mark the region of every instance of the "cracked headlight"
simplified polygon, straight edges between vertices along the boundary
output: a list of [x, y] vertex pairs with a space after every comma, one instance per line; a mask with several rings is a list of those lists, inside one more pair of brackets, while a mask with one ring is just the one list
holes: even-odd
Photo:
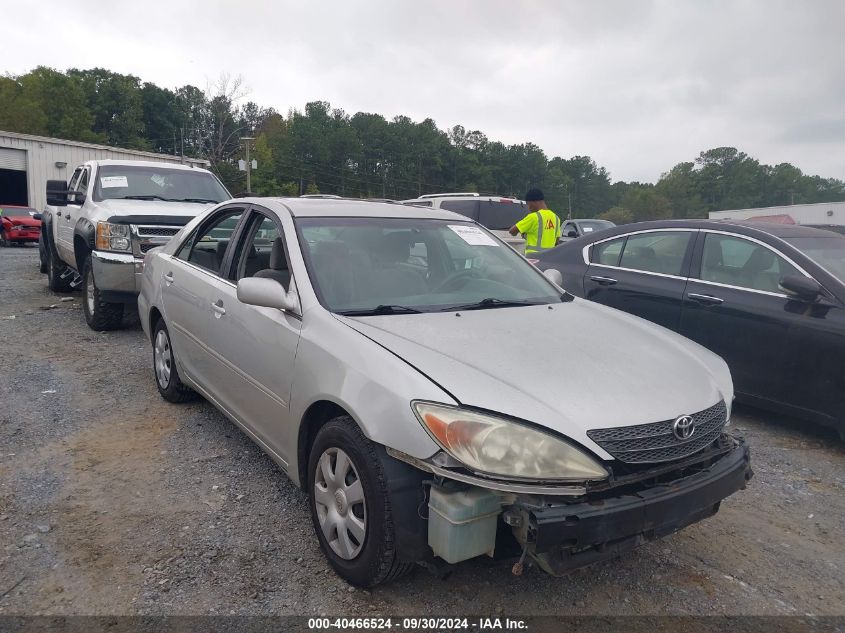
[[542, 480], [589, 480], [604, 479], [609, 475], [599, 462], [580, 449], [556, 437], [529, 426], [490, 415], [444, 405], [415, 401], [412, 406], [418, 418], [431, 436], [446, 452], [472, 470], [491, 475]]

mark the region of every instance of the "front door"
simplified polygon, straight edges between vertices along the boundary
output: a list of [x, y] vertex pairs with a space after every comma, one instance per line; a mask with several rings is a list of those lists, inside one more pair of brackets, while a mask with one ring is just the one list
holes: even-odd
[[681, 324], [681, 333], [721, 356], [729, 364], [737, 393], [753, 399], [763, 399], [783, 403], [791, 399], [787, 376], [790, 329], [796, 322], [795, 301], [779, 289], [779, 279], [785, 274], [802, 274], [791, 263], [764, 243], [746, 237], [718, 232], [702, 231], [700, 239], [701, 245], [696, 248], [695, 264], [685, 294]]
[[646, 319], [675, 331], [679, 329], [681, 309], [695, 232], [690, 230], [659, 230], [632, 234], [596, 243], [591, 249], [590, 264], [583, 278], [585, 298], [613, 307]]
[[209, 367], [210, 381], [221, 404], [286, 463], [290, 460], [290, 447], [286, 445], [289, 417], [289, 406], [295, 358], [301, 330], [301, 317], [278, 309], [242, 304], [237, 297], [236, 282], [246, 277], [264, 277], [280, 284], [287, 290], [292, 285], [285, 232], [279, 218], [263, 210], [254, 210], [233, 256], [227, 279], [218, 279], [213, 283], [211, 314], [207, 344], [214, 363]]

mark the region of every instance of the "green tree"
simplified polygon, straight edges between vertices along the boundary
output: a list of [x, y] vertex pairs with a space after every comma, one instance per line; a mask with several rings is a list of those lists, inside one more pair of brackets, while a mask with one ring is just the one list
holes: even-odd
[[107, 140], [104, 135], [96, 134], [92, 129], [93, 117], [87, 106], [84, 92], [77, 82], [61, 72], [46, 67], [41, 66], [18, 78], [23, 99], [31, 103], [36, 103], [46, 118], [44, 133], [50, 136], [73, 140], [100, 142]]
[[69, 69], [67, 77], [77, 82], [85, 95], [87, 106], [94, 118], [93, 131], [103, 136], [110, 145], [139, 149], [148, 149], [144, 125], [144, 109], [141, 94], [141, 83], [139, 77], [118, 74], [102, 68], [96, 68], [88, 70]]
[[604, 212], [597, 215], [597, 218], [610, 221], [617, 225], [627, 224], [635, 221], [634, 215], [631, 211], [620, 206], [615, 206]]
[[27, 94], [21, 84], [13, 76], [2, 76], [0, 80], [0, 129], [39, 135], [44, 135], [48, 133], [46, 113], [42, 110], [40, 102], [31, 93]]

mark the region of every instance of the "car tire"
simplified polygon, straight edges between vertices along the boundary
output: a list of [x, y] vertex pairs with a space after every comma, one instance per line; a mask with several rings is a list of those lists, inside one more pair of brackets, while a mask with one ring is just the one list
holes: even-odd
[[56, 256], [50, 252], [48, 245], [47, 258], [47, 263], [48, 287], [52, 292], [61, 293], [66, 293], [72, 290], [70, 283], [69, 278], [62, 278], [61, 275], [66, 271], [66, 266], [59, 264], [56, 260]]
[[104, 301], [94, 279], [92, 264], [92, 257], [90, 253], [86, 258], [83, 268], [83, 280], [82, 287], [84, 316], [89, 327], [95, 331], [112, 330], [117, 329], [121, 327], [124, 311], [124, 304]]
[[328, 421], [317, 434], [309, 456], [307, 485], [312, 519], [322, 551], [337, 574], [351, 584], [360, 587], [371, 587], [403, 576], [414, 569], [415, 564], [400, 561], [396, 547], [396, 539], [385, 471], [375, 444], [368, 440], [353, 419], [348, 416], [341, 416]]
[[153, 366], [156, 385], [161, 396], [166, 400], [173, 403], [182, 403], [196, 399], [197, 393], [182, 383], [176, 366], [174, 354], [168, 330], [162, 318], [155, 325], [153, 336]]
[[46, 250], [45, 246], [39, 238], [38, 246], [39, 252], [39, 271], [42, 275], [48, 273], [49, 266], [48, 266]]

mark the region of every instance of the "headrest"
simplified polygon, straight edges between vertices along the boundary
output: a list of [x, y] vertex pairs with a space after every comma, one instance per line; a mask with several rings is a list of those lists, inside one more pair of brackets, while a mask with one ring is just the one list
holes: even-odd
[[273, 270], [286, 270], [288, 267], [285, 257], [283, 241], [281, 237], [276, 237], [273, 243], [269, 260], [269, 268]]
[[746, 263], [743, 267], [743, 271], [751, 273], [758, 273], [771, 268], [775, 261], [775, 257], [774, 253], [766, 248], [757, 248], [752, 254]]

